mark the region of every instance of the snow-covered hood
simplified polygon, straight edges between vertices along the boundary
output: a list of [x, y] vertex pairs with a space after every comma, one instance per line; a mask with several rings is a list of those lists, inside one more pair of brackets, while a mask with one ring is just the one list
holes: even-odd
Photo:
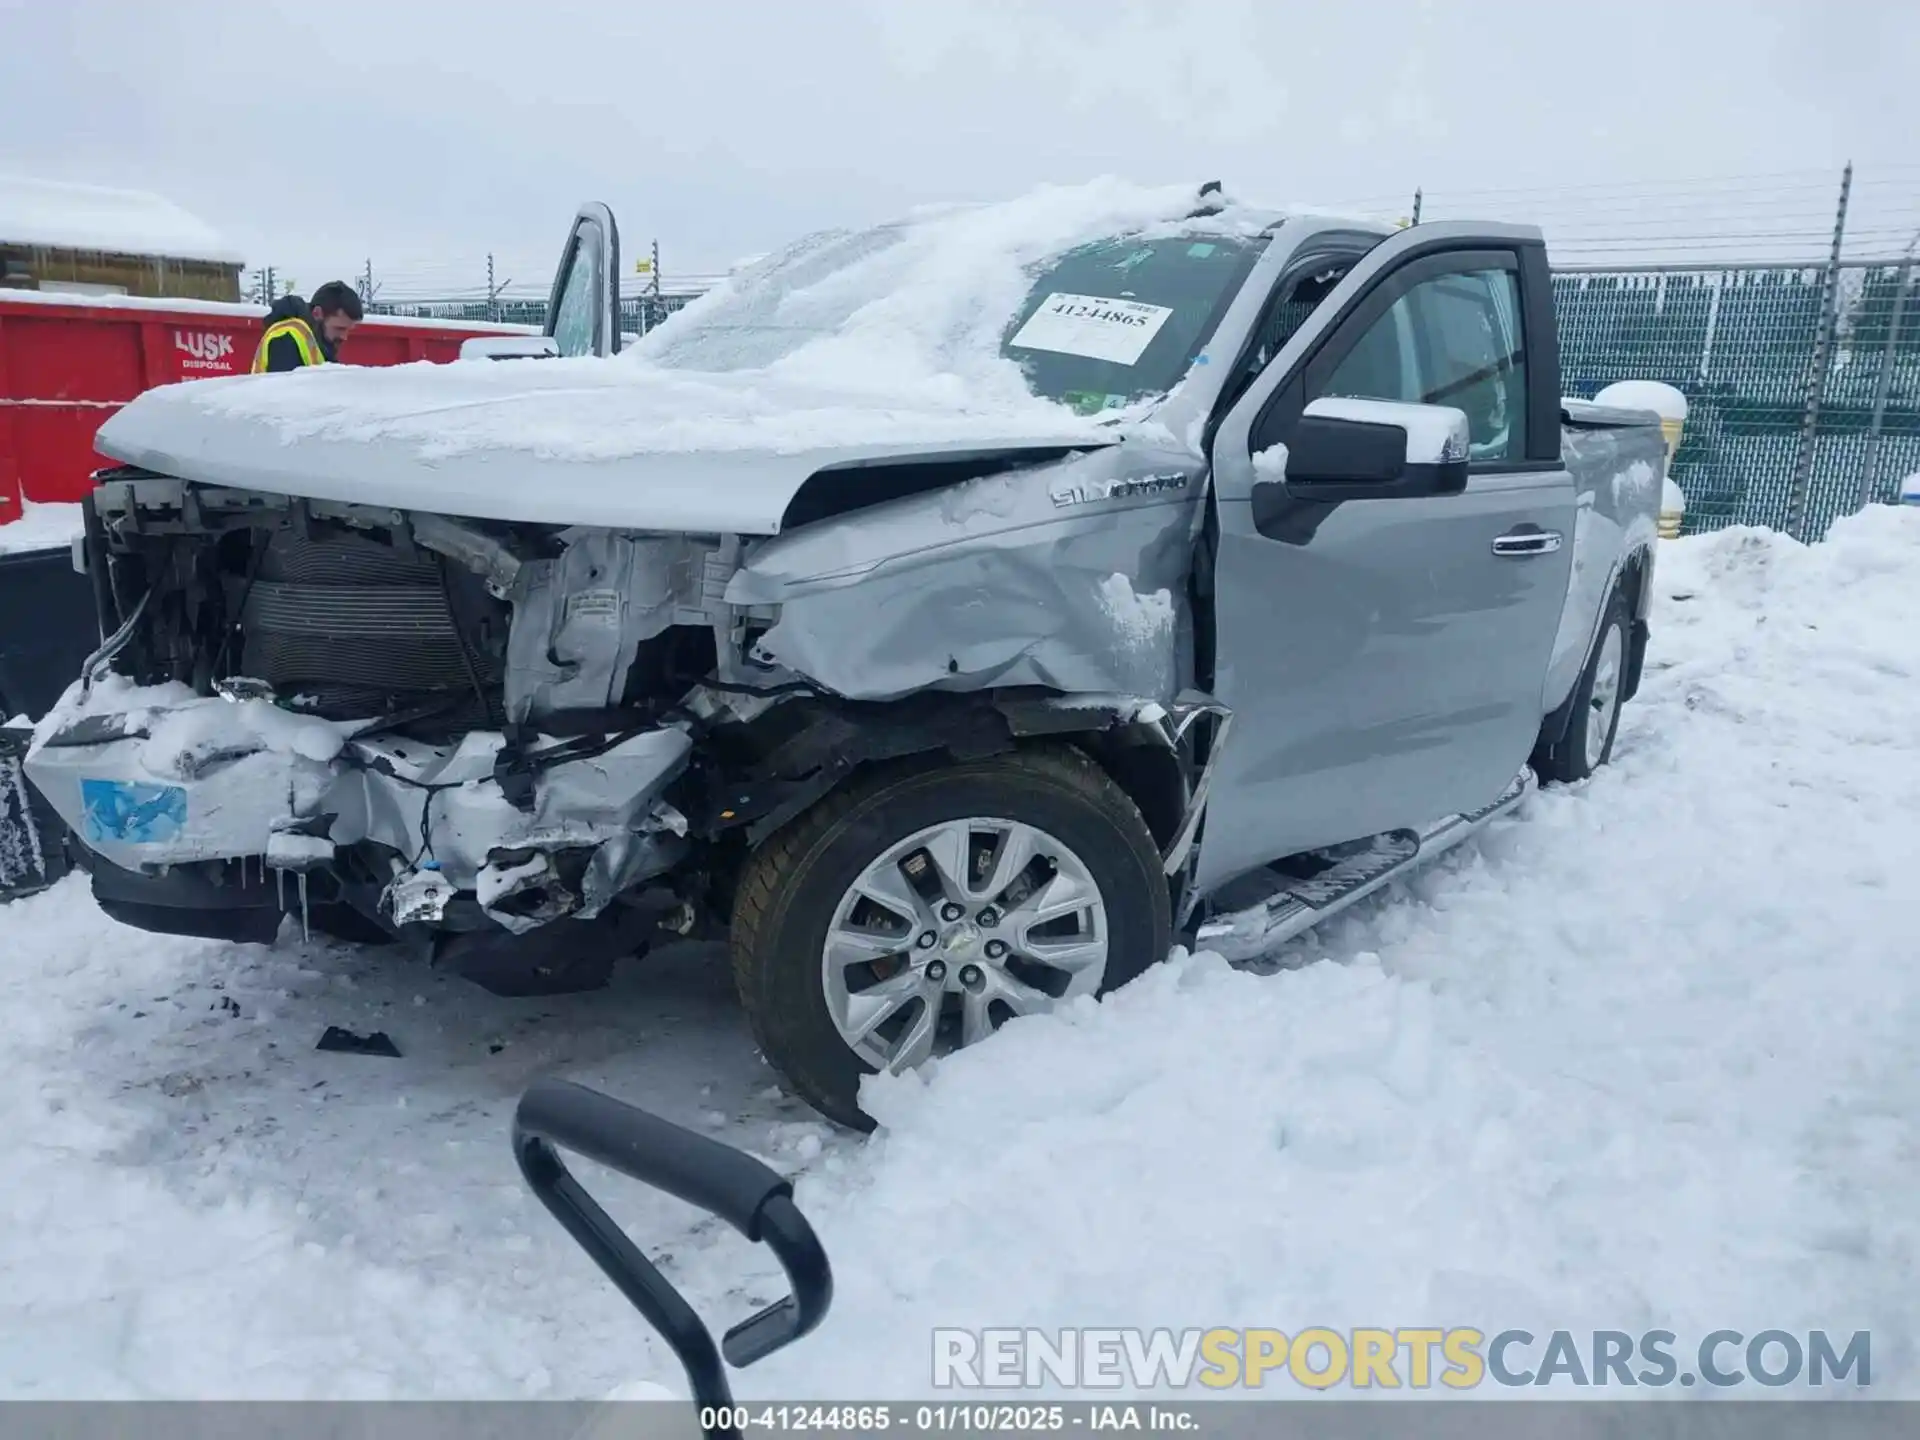
[[921, 455], [1113, 444], [1118, 433], [1037, 398], [989, 403], [940, 383], [880, 392], [777, 377], [764, 371], [718, 374], [678, 372], [626, 359], [535, 360], [371, 368], [331, 366], [281, 375], [219, 378], [163, 387], [142, 394], [101, 427], [95, 446], [111, 458], [191, 481], [346, 503], [374, 504], [495, 520], [696, 532], [773, 534], [800, 485], [822, 468]]
[[1105, 426], [1036, 394], [1001, 344], [1044, 264], [1076, 246], [1121, 235], [1184, 238], [1197, 230], [1248, 240], [1276, 222], [1274, 212], [1231, 209], [1195, 219], [1192, 187], [1140, 187], [1109, 179], [1073, 187], [1044, 187], [1015, 200], [983, 206], [932, 207], [878, 227], [808, 236], [718, 286], [615, 357], [416, 365], [376, 369], [329, 366], [283, 375], [224, 377], [148, 391], [99, 432], [104, 454], [179, 478], [328, 500], [427, 510], [479, 518], [702, 532], [775, 533], [801, 484], [823, 467], [918, 455], [1108, 445], [1120, 438], [1115, 411]]

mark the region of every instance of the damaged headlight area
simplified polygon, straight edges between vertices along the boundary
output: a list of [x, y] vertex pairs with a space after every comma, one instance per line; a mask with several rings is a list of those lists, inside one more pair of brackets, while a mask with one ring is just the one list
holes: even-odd
[[[110, 472], [86, 506], [83, 556], [106, 637], [62, 702], [37, 728], [26, 772], [73, 830], [103, 909], [146, 930], [264, 942], [291, 912], [307, 928], [353, 940], [416, 940], [447, 966], [499, 990], [586, 988], [663, 928], [684, 935], [728, 925], [742, 869], [770, 835], [868, 767], [925, 755], [982, 756], [1069, 733], [1118, 747], [1139, 705], [1170, 705], [1190, 669], [1195, 633], [1183, 583], [1193, 521], [1184, 507], [1129, 490], [1105, 506], [1056, 506], [1046, 465], [995, 455], [962, 465], [871, 467], [828, 477], [814, 515], [775, 536], [709, 535], [474, 519], [190, 483], [138, 471]], [[1139, 766], [1168, 835], [1182, 823], [1184, 749]], [[1076, 702], [1023, 730], [1015, 712], [1050, 697]], [[1126, 696], [1125, 715], [1096, 697]]]
[[[266, 940], [284, 914], [352, 938], [487, 937], [503, 986], [517, 986], [513, 941], [553, 927], [535, 950], [595, 953], [675, 908], [678, 897], [648, 887], [686, 858], [688, 824], [664, 793], [687, 767], [696, 719], [676, 708], [693, 684], [712, 673], [719, 636], [705, 602], [727, 579], [723, 546], [696, 538], [495, 526], [138, 479], [103, 485], [88, 517], [87, 555], [109, 640], [36, 732], [27, 772], [78, 838], [104, 906], [123, 903], [145, 927]], [[195, 930], [183, 912], [196, 907], [226, 918]]]
[[[381, 894], [389, 919], [441, 923], [451, 898], [470, 893], [481, 913], [516, 934], [563, 917], [594, 918], [634, 885], [672, 868], [685, 853], [686, 820], [660, 793], [682, 771], [692, 744], [685, 729], [675, 726], [626, 735], [584, 747], [564, 740], [541, 744], [510, 760], [499, 733], [474, 733], [452, 747], [428, 747], [384, 738], [351, 743], [335, 823], [336, 838], [358, 834], [398, 854], [412, 853]], [[516, 805], [497, 774], [506, 765], [531, 780], [525, 808]], [[411, 877], [430, 873], [450, 888], [440, 903], [427, 902]]]
[[[515, 749], [501, 732], [472, 732], [449, 744], [352, 732], [356, 727], [289, 713], [266, 701], [195, 697], [180, 686], [138, 687], [111, 679], [83, 698], [77, 686], [39, 732], [28, 762], [31, 777], [90, 852], [114, 867], [141, 873], [196, 866], [245, 878], [249, 862], [284, 905], [290, 880], [305, 924], [311, 877], [326, 871], [328, 895], [399, 932], [410, 926], [467, 930], [489, 923], [515, 935], [563, 918], [593, 920], [633, 887], [674, 867], [685, 851], [686, 821], [660, 794], [683, 769], [692, 744], [684, 727], [671, 725], [582, 742], [546, 739]], [[75, 715], [81, 705], [121, 707]]]

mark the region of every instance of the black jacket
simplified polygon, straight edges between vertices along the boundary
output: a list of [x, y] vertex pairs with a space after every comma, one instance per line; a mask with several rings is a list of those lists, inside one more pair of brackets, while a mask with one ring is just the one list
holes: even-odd
[[[321, 354], [329, 364], [337, 360], [336, 347], [328, 342], [321, 328], [313, 323], [308, 302], [299, 294], [287, 294], [274, 303], [263, 322], [266, 329], [283, 320], [297, 318], [307, 321]], [[301, 368], [302, 360], [298, 345], [290, 336], [279, 336], [268, 345], [266, 371], [273, 373]]]

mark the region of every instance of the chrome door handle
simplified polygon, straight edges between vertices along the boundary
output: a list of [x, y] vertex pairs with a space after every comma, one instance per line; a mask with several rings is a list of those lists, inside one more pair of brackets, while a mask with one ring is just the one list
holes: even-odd
[[1498, 557], [1521, 558], [1552, 553], [1560, 549], [1564, 539], [1560, 532], [1530, 528], [1511, 531], [1494, 539], [1492, 543], [1493, 553]]

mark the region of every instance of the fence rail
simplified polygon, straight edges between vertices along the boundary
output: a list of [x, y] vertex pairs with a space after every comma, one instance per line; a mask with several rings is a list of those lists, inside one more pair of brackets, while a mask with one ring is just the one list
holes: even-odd
[[[548, 302], [544, 299], [495, 299], [459, 297], [388, 302], [376, 301], [367, 306], [369, 312], [407, 318], [425, 318], [544, 326]], [[623, 329], [632, 334], [645, 334], [703, 292], [692, 288], [623, 296], [620, 305]]]

